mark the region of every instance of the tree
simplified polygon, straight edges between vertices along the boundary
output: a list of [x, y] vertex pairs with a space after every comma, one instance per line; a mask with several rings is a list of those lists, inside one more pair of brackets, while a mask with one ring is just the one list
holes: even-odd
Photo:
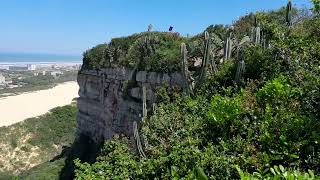
[[320, 12], [320, 0], [311, 0], [314, 5], [313, 10], [315, 13], [319, 14]]

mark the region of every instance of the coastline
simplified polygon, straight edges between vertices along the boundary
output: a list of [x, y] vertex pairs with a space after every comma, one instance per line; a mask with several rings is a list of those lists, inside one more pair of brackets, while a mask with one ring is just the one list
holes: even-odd
[[66, 61], [68, 62], [64, 61], [61, 62], [57, 61], [38, 61], [40, 62], [36, 61], [18, 61], [14, 62], [8, 61], [0, 61], [0, 65], [24, 65], [28, 64], [45, 65], [52, 65], [56, 64], [67, 65], [71, 65], [82, 64], [82, 62], [80, 61]]
[[26, 119], [39, 116], [44, 114], [48, 112], [52, 109], [56, 107], [71, 104], [74, 98], [78, 97], [78, 91], [79, 87], [76, 81], [69, 81], [62, 83], [58, 84], [52, 88], [48, 89], [29, 92], [27, 92], [12, 96], [8, 96], [0, 98], [0, 127], [4, 126], [8, 126], [25, 120]]
[[[22, 90], [23, 91], [11, 92], [0, 93], [0, 100], [11, 96], [16, 96], [18, 95], [31, 93], [45, 90], [51, 89], [59, 85], [70, 82], [76, 82], [76, 80], [74, 81], [67, 81], [59, 83], [54, 83], [50, 85], [43, 85], [31, 87], [31, 91], [30, 89], [21, 88]], [[18, 88], [15, 88], [11, 90], [15, 90]], [[35, 89], [32, 89], [33, 88]]]

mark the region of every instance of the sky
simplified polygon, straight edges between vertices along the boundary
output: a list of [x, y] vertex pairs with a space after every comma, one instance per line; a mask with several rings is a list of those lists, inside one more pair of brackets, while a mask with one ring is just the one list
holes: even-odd
[[[287, 4], [287, 0], [156, 0], [47, 0], [0, 0], [0, 53], [36, 53], [59, 54], [80, 56], [86, 50], [98, 44], [110, 41], [111, 38], [129, 35], [136, 32], [146, 31], [149, 24], [153, 25], [154, 30], [163, 31], [167, 31], [169, 26], [173, 26], [175, 31], [179, 32], [183, 35], [193, 35], [202, 31], [208, 26], [212, 24], [229, 24], [241, 16], [249, 12], [254, 12], [260, 10], [265, 10], [276, 9]], [[308, 0], [293, 0], [293, 4], [299, 7], [310, 4]]]

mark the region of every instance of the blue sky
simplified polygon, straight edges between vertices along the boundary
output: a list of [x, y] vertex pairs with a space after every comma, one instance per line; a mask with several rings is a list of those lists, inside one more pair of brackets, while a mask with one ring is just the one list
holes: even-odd
[[[56, 54], [80, 55], [83, 51], [97, 44], [109, 41], [113, 37], [117, 37], [147, 30], [148, 24], [153, 24], [154, 30], [166, 31], [170, 25], [174, 26], [174, 30], [184, 34], [196, 34], [202, 31], [210, 24], [229, 24], [240, 16], [253, 11], [276, 9], [286, 4], [287, 0], [175, 0], [67, 0], [1, 0], [0, 5], [0, 52], [48, 53]], [[298, 6], [309, 4], [309, 0], [294, 0], [293, 3]]]

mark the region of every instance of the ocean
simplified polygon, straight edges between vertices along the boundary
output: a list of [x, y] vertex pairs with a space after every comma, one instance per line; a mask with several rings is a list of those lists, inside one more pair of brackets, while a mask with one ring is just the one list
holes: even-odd
[[66, 64], [64, 63], [71, 64], [82, 64], [82, 58], [81, 56], [71, 55], [66, 55], [46, 54], [41, 54], [21, 53], [1, 53], [0, 51], [0, 63], [1, 65], [20, 64], [55, 64], [53, 63], [62, 64]]

